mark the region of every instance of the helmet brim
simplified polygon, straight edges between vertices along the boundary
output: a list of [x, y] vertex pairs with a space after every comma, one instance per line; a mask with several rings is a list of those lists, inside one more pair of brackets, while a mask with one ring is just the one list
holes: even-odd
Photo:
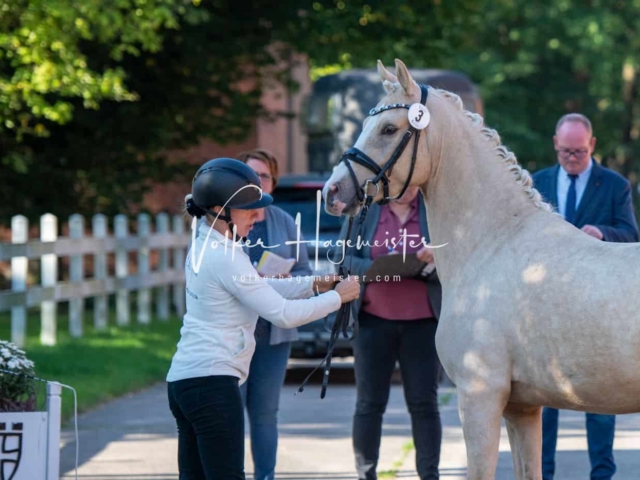
[[262, 197], [258, 200], [249, 204], [244, 205], [240, 206], [232, 206], [229, 208], [240, 209], [253, 209], [262, 208], [271, 205], [273, 202], [273, 197], [269, 194], [263, 192]]

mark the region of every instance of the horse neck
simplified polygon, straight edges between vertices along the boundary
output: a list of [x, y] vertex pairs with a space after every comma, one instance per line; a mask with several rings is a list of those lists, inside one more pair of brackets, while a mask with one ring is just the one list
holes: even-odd
[[443, 134], [436, 149], [430, 146], [430, 151], [440, 151], [433, 177], [426, 186], [426, 199], [431, 244], [438, 245], [448, 243], [445, 247], [433, 250], [441, 281], [455, 277], [457, 272], [463, 272], [467, 262], [480, 261], [490, 255], [512, 238], [519, 221], [537, 208], [525, 192], [492, 142], [461, 114], [460, 125], [445, 130], [456, 132], [455, 141]]

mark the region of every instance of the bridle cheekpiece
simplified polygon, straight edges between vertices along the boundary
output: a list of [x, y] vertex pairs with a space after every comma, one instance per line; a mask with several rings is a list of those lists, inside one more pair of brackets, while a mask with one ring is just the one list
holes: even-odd
[[[379, 182], [383, 184], [384, 197], [379, 203], [384, 204], [403, 195], [408, 187], [412, 177], [416, 161], [418, 144], [421, 131], [429, 124], [430, 115], [426, 105], [428, 94], [428, 87], [424, 85], [419, 85], [421, 92], [421, 98], [420, 103], [409, 104], [399, 103], [380, 106], [369, 111], [369, 116], [374, 116], [389, 110], [402, 108], [407, 109], [410, 126], [388, 160], [382, 167], [362, 151], [354, 147], [348, 149], [343, 155], [340, 161], [345, 163], [355, 186], [358, 199], [362, 207], [366, 211], [379, 191]], [[389, 180], [388, 175], [413, 136], [415, 138], [409, 174], [399, 195], [390, 198], [389, 191]], [[371, 179], [367, 179], [363, 185], [359, 184], [351, 163], [352, 161], [361, 165], [373, 172], [375, 177]], [[368, 190], [372, 184], [376, 187], [375, 194], [370, 195]]]

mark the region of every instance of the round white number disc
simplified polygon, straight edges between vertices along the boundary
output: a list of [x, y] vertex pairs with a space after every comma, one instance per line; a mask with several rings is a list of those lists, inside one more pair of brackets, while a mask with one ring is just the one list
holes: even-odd
[[408, 119], [410, 124], [415, 128], [421, 130], [427, 127], [430, 122], [430, 115], [429, 111], [426, 106], [420, 103], [415, 103], [411, 105], [408, 111]]

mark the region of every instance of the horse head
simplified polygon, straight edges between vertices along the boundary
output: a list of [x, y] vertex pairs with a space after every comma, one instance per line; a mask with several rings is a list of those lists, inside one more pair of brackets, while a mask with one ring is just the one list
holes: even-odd
[[332, 215], [355, 215], [368, 197], [374, 202], [384, 202], [400, 196], [408, 186], [425, 186], [437, 166], [429, 160], [429, 155], [432, 132], [439, 130], [434, 124], [433, 115], [438, 103], [434, 90], [417, 84], [402, 61], [396, 59], [396, 76], [386, 70], [378, 59], [378, 71], [386, 94], [365, 120], [362, 131], [353, 148], [346, 152], [323, 189], [326, 211]]

